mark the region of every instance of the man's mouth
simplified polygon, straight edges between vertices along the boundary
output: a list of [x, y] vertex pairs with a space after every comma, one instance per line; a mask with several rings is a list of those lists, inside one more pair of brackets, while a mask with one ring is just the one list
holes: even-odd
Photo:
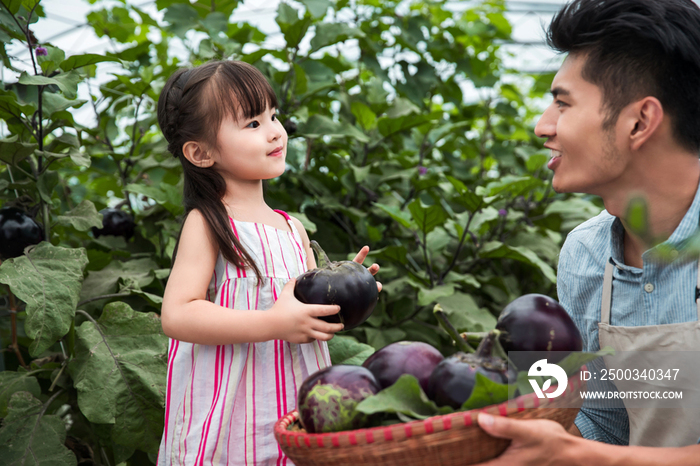
[[553, 150], [551, 150], [551, 157], [547, 165], [549, 169], [553, 169], [556, 164], [558, 163], [562, 156], [561, 152]]

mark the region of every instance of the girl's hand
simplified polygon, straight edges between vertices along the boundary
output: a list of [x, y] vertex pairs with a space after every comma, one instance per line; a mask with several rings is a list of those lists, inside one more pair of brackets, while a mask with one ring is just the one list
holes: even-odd
[[[368, 246], [364, 246], [357, 254], [353, 261], [362, 265], [370, 249]], [[379, 271], [380, 267], [377, 263], [373, 263], [368, 269], [371, 274], [374, 275]], [[382, 284], [378, 281], [377, 282], [378, 291], [381, 292], [382, 288]]]
[[343, 324], [336, 324], [325, 322], [317, 317], [335, 315], [341, 310], [339, 305], [328, 305], [306, 304], [299, 301], [294, 295], [294, 288], [297, 280], [292, 278], [285, 285], [278, 299], [268, 312], [274, 313], [274, 324], [276, 328], [273, 332], [276, 339], [280, 339], [294, 343], [309, 343], [315, 340], [327, 341], [331, 339], [335, 333], [343, 329]]

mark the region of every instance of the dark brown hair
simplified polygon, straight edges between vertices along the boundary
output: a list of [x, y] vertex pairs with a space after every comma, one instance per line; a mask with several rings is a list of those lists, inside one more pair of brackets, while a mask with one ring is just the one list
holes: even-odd
[[557, 51], [580, 55], [586, 58], [581, 77], [601, 88], [607, 113], [603, 128], [609, 128], [615, 124], [622, 109], [635, 100], [651, 95], [658, 98], [670, 119], [676, 141], [688, 150], [696, 153], [700, 147], [700, 9], [692, 0], [575, 0], [562, 8], [554, 17], [547, 32], [547, 43]]
[[[185, 218], [194, 209], [199, 210], [205, 219], [224, 259], [240, 268], [248, 267], [253, 269], [260, 282], [262, 275], [249, 252], [245, 250], [231, 228], [226, 209], [222, 200], [226, 190], [225, 180], [214, 168], [199, 168], [186, 159], [181, 149], [187, 141], [197, 141], [209, 149], [217, 147], [217, 134], [223, 119], [230, 115], [235, 122], [240, 118], [252, 118], [277, 105], [276, 95], [268, 82], [259, 70], [247, 63], [236, 61], [212, 61], [192, 69], [182, 69], [173, 74], [165, 84], [158, 101], [158, 123], [168, 144], [168, 149], [182, 164], [184, 175], [184, 194]], [[179, 241], [179, 235], [172, 259], [174, 263]]]

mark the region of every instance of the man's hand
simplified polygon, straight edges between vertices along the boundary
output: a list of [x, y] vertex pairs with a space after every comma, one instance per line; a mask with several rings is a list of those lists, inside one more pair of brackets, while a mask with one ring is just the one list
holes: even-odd
[[[370, 249], [368, 246], [364, 246], [358, 253], [353, 261], [362, 265]], [[371, 274], [374, 275], [379, 271], [380, 266], [374, 262], [368, 269]], [[380, 292], [382, 288], [382, 284], [378, 281], [377, 282], [378, 291]]]
[[490, 435], [494, 437], [512, 439], [512, 443], [505, 452], [495, 459], [482, 464], [486, 466], [512, 466], [527, 465], [538, 466], [568, 464], [573, 464], [572, 451], [576, 438], [569, 434], [559, 423], [548, 420], [517, 420], [499, 416], [492, 416], [480, 412], [478, 419], [479, 426]]

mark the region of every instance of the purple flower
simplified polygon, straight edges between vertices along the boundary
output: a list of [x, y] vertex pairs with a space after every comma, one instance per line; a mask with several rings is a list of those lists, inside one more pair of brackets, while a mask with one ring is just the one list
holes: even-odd
[[46, 56], [48, 53], [46, 48], [42, 47], [37, 47], [35, 50], [36, 57], [37, 56]]
[[420, 175], [424, 175], [426, 174], [428, 170], [427, 168], [423, 166], [419, 166], [418, 169], [418, 171]]
[[505, 217], [507, 214], [507, 210], [505, 209], [501, 209], [498, 211], [498, 215], [502, 217]]

